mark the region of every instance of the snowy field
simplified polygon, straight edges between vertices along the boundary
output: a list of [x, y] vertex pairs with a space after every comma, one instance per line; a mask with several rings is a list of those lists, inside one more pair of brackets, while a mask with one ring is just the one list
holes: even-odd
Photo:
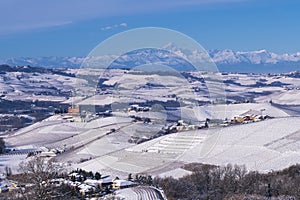
[[152, 187], [143, 186], [139, 186], [137, 187], [127, 188], [116, 191], [116, 193], [115, 197], [123, 199], [138, 200], [142, 199], [145, 200], [163, 200], [167, 198], [163, 197], [161, 193], [156, 188]]
[[[125, 178], [130, 173], [149, 173], [163, 177], [171, 175], [177, 178], [190, 173], [180, 167], [186, 163], [199, 162], [220, 165], [224, 165], [228, 163], [244, 165], [251, 170], [267, 171], [281, 169], [300, 162], [300, 117], [296, 117], [300, 103], [300, 78], [293, 78], [288, 75], [219, 74], [188, 73], [184, 76], [165, 76], [128, 73], [123, 70], [106, 71], [102, 70], [81, 69], [79, 77], [67, 77], [55, 74], [41, 74], [17, 73], [13, 72], [0, 75], [1, 94], [5, 94], [3, 98], [13, 100], [19, 99], [31, 101], [36, 99], [56, 101], [79, 105], [97, 105], [101, 106], [112, 104], [113, 115], [109, 117], [100, 117], [88, 122], [81, 122], [80, 118], [74, 122], [69, 122], [59, 115], [55, 115], [51, 117], [6, 136], [5, 141], [10, 147], [18, 149], [63, 149], [67, 151], [55, 157], [58, 161], [71, 163], [74, 168], [82, 168], [89, 171], [100, 171], [106, 174], [115, 174]], [[222, 121], [229, 120], [248, 112], [255, 112], [272, 118], [260, 122], [226, 127], [213, 127], [206, 129], [185, 131], [166, 135], [138, 144], [128, 142], [131, 137], [149, 138], [159, 132], [168, 122], [182, 119], [191, 124], [202, 125], [207, 118]], [[7, 165], [16, 170], [19, 162], [25, 159], [24, 155], [1, 155], [1, 166]], [[146, 112], [127, 112], [128, 105], [152, 102], [157, 104], [148, 106], [155, 109]], [[94, 96], [95, 88], [95, 83], [85, 78], [90, 76], [99, 77], [104, 79], [102, 86], [107, 88]], [[79, 95], [72, 98], [68, 98], [54, 95], [58, 91], [66, 92], [75, 88]], [[167, 109], [160, 107], [164, 102], [180, 102], [178, 109]], [[212, 98], [225, 95], [226, 104], [214, 104]], [[151, 123], [144, 123], [140, 121], [133, 121], [132, 115], [138, 117], [151, 119]], [[218, 79], [222, 79], [224, 85], [219, 85]], [[93, 96], [83, 95], [86, 91]], [[74, 69], [67, 71], [75, 74]], [[119, 109], [118, 104], [125, 106]], [[206, 87], [209, 82], [210, 88]]]
[[225, 165], [229, 163], [235, 164], [246, 165], [247, 168], [253, 170], [266, 171], [282, 169], [289, 166], [300, 162], [299, 140], [300, 132], [300, 118], [296, 117], [287, 117], [289, 118], [272, 119], [257, 123], [229, 127], [217, 130], [204, 142], [184, 154], [181, 159], [186, 162], [200, 162], [221, 165]]
[[108, 170], [120, 175], [135, 172], [137, 173], [150, 172], [155, 175], [164, 176], [170, 175], [181, 176], [189, 173], [175, 166], [179, 163], [185, 163], [198, 162], [218, 165], [235, 164], [244, 165], [250, 170], [256, 170], [264, 172], [281, 169], [300, 162], [300, 153], [299, 149], [300, 145], [300, 118], [294, 117], [286, 117], [288, 118], [271, 119], [261, 122], [250, 124], [240, 125], [207, 131], [198, 131], [173, 134], [155, 139], [108, 155], [97, 157], [99, 158], [77, 165], [88, 170]]

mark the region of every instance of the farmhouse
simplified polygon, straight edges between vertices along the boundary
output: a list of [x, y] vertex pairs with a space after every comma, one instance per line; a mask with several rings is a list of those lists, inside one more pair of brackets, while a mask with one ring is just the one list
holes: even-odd
[[99, 187], [101, 188], [111, 185], [113, 182], [112, 178], [109, 176], [108, 176], [101, 178], [99, 181]]
[[84, 184], [95, 187], [99, 187], [100, 186], [100, 182], [101, 181], [92, 179], [88, 179], [84, 181]]
[[85, 195], [89, 193], [91, 193], [95, 191], [97, 189], [94, 187], [89, 185], [83, 184], [82, 184], [78, 186], [80, 194], [84, 196]]
[[137, 184], [131, 181], [124, 180], [118, 179], [119, 180], [114, 180], [112, 185], [113, 189], [117, 190], [118, 189], [126, 188], [131, 187], [136, 185]]

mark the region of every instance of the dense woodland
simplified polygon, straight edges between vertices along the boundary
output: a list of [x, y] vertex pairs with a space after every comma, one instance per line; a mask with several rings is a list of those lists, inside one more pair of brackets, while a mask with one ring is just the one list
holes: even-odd
[[241, 199], [255, 199], [259, 200], [266, 199], [300, 199], [300, 165], [295, 165], [281, 171], [276, 171], [265, 174], [251, 171], [249, 173], [244, 166], [236, 166], [228, 165], [224, 167], [220, 167], [209, 165], [197, 164], [193, 163], [185, 166], [185, 168], [194, 172], [190, 175], [186, 176], [177, 180], [171, 177], [165, 178], [155, 178], [154, 181], [155, 185], [160, 186], [164, 191], [169, 200], [179, 200], [211, 199], [215, 200], [222, 199], [234, 200]]

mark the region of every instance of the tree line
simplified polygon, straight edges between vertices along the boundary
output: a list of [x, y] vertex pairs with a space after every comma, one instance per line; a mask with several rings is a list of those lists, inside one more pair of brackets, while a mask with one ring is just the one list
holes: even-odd
[[[171, 177], [159, 178], [161, 177], [153, 177], [148, 174], [129, 174], [127, 179], [135, 182], [141, 185], [150, 185], [162, 189], [169, 200], [222, 200], [291, 200], [300, 199], [300, 165], [294, 165], [283, 170], [266, 173], [260, 173], [256, 171], [248, 171], [245, 166], [232, 165], [230, 164], [221, 167], [219, 166], [195, 163], [184, 165], [184, 169], [193, 173], [178, 179]], [[13, 192], [10, 192], [6, 194], [0, 195], [0, 199], [81, 199], [82, 197], [74, 190], [63, 184], [58, 186], [47, 184], [47, 180], [58, 178], [63, 178], [67, 179], [68, 175], [63, 167], [59, 165], [53, 160], [49, 160], [38, 157], [20, 164], [20, 174], [10, 175], [8, 179], [17, 181], [21, 187]], [[90, 178], [98, 180], [103, 176], [98, 172], [94, 173], [80, 169], [72, 171], [82, 175], [82, 179]], [[29, 183], [33, 184], [29, 187], [24, 186]]]
[[247, 171], [245, 166], [234, 165], [229, 164], [223, 167], [203, 164], [192, 163], [185, 166], [184, 168], [193, 172], [191, 175], [188, 175], [178, 179], [175, 179], [171, 177], [161, 178], [155, 178], [154, 181], [155, 185], [162, 188], [169, 200], [212, 199], [216, 200], [221, 199], [232, 199], [230, 200], [239, 199], [255, 199], [259, 200], [266, 199], [300, 199], [300, 165], [295, 165], [283, 170], [266, 173], [266, 174], [255, 171]]

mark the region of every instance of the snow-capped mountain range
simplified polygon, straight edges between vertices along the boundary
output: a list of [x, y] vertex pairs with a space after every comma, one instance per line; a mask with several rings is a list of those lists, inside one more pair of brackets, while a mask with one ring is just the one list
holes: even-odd
[[[164, 48], [174, 53], [168, 53], [168, 51], [160, 49], [148, 49], [132, 51], [118, 58], [114, 55], [96, 56], [87, 58], [91, 66], [92, 68], [95, 63], [101, 63], [101, 65], [105, 65], [109, 64], [109, 61], [116, 59], [110, 66], [114, 68], [131, 68], [135, 66], [152, 63], [156, 63], [168, 65], [178, 70], [190, 70], [192, 65], [184, 59], [193, 60], [208, 58], [209, 55], [212, 60], [216, 64], [220, 71], [237, 72], [273, 73], [295, 71], [300, 69], [300, 52], [288, 54], [277, 54], [266, 50], [250, 51], [249, 52], [233, 51], [228, 49], [224, 50], [209, 50], [207, 56], [206, 52], [200, 51], [188, 51], [185, 49], [181, 49], [172, 44], [168, 44]], [[18, 58], [13, 58], [2, 60], [0, 60], [0, 64], [17, 65], [22, 65], [39, 66], [55, 68], [76, 68], [80, 67], [82, 62], [86, 59], [85, 57], [22, 57]]]
[[260, 50], [256, 51], [244, 52], [239, 51], [235, 52], [227, 49], [228, 50], [215, 50], [209, 51], [210, 56], [211, 56], [214, 61], [215, 62], [221, 64], [234, 64], [239, 63], [260, 64], [275, 64], [283, 62], [300, 62], [300, 52], [295, 53], [291, 54], [278, 54], [270, 52], [266, 50]]

